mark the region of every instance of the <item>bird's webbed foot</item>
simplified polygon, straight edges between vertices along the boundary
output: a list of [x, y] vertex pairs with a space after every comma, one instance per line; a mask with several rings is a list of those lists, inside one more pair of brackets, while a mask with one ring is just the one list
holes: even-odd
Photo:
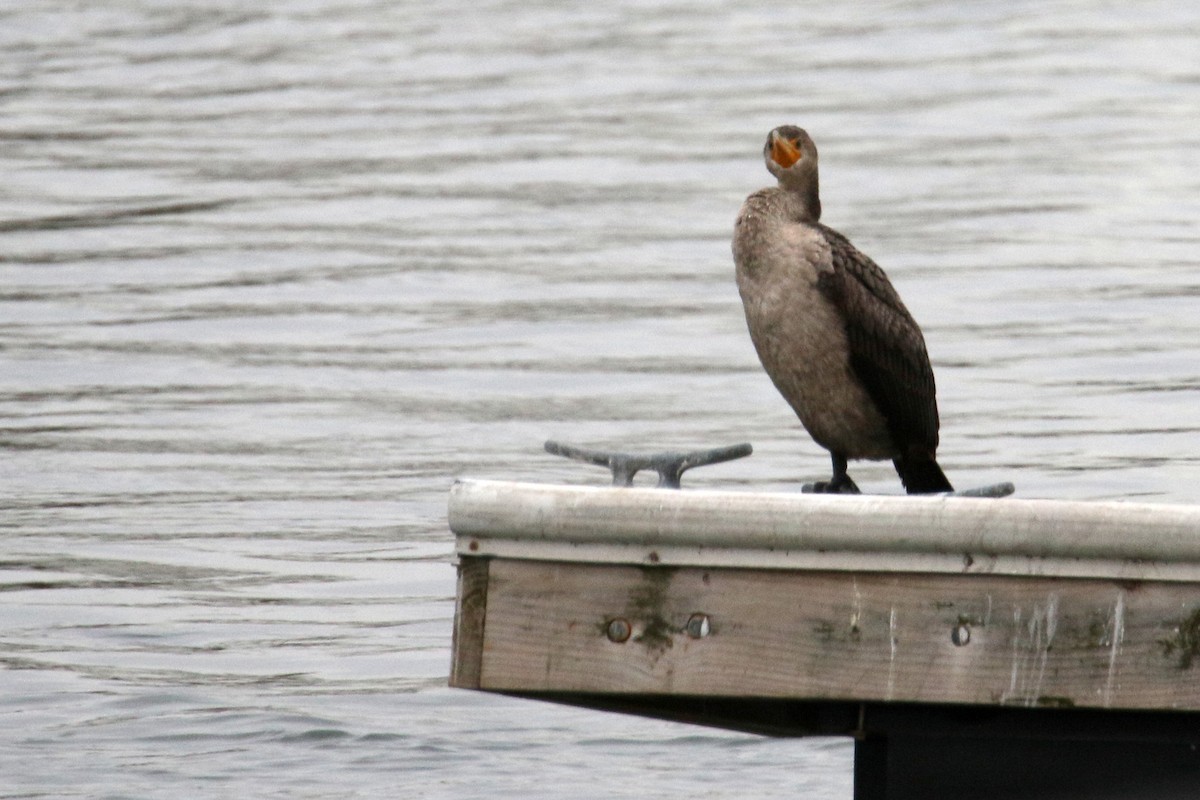
[[809, 493], [832, 494], [861, 494], [860, 490], [848, 475], [843, 475], [840, 480], [835, 479], [804, 484], [802, 488], [802, 492]]
[[833, 470], [833, 475], [830, 481], [820, 481], [803, 485], [802, 492], [809, 493], [838, 494], [861, 494], [860, 490], [847, 473], [848, 464], [846, 458], [835, 454], [831, 454]]

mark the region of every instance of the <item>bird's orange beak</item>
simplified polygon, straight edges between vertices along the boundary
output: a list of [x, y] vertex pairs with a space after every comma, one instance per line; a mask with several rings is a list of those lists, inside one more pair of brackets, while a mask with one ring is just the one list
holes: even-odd
[[795, 142], [789, 141], [777, 133], [772, 132], [771, 143], [771, 159], [785, 169], [790, 167], [802, 158], [802, 152]]

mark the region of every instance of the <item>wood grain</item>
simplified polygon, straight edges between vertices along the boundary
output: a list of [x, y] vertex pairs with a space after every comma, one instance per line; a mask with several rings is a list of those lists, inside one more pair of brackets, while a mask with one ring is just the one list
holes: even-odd
[[[1200, 585], [972, 575], [968, 576], [624, 566], [496, 559], [486, 569], [487, 603], [478, 600], [479, 575], [464, 566], [452, 683], [502, 691], [652, 693], [718, 696], [1140, 709], [1200, 709]], [[613, 641], [608, 634], [612, 620], [627, 620], [631, 633], [626, 641]], [[688, 633], [688, 620], [706, 614], [709, 632], [700, 639]], [[471, 621], [482, 611], [486, 622]]]
[[449, 684], [453, 687], [479, 689], [488, 594], [489, 563], [487, 559], [465, 558], [460, 561], [458, 571], [456, 612], [452, 640], [452, 664]]

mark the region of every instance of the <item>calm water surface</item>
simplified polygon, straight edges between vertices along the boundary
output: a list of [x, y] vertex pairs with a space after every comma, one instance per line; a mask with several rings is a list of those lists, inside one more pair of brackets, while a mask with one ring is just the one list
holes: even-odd
[[[66, 3], [0, 5], [0, 690], [0, 797], [849, 798], [851, 746], [843, 740], [778, 741], [446, 690], [454, 581], [445, 494], [455, 476], [603, 483], [602, 475], [540, 453], [546, 437], [595, 446], [687, 447], [753, 441], [754, 458], [693, 473], [691, 485], [789, 490], [829, 469], [756, 365], [733, 282], [728, 237], [741, 198], [768, 181], [758, 153], [766, 130], [785, 121], [805, 125], [821, 146], [825, 217], [886, 267], [925, 330], [940, 385], [943, 466], [959, 485], [1013, 479], [1021, 496], [1195, 502], [1200, 476], [1200, 11], [1188, 4], [890, 2], [856, 6], [787, 4], [753, 10], [724, 3], [348, 2]], [[870, 491], [899, 491], [890, 467], [862, 464], [853, 473]]]

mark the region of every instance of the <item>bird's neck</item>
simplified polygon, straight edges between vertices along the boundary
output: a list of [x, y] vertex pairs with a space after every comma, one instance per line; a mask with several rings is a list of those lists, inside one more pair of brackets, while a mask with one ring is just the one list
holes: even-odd
[[817, 177], [813, 175], [803, 183], [780, 180], [780, 188], [788, 199], [790, 215], [798, 221], [815, 224], [819, 221], [821, 214], [821, 204], [819, 194], [819, 187]]

